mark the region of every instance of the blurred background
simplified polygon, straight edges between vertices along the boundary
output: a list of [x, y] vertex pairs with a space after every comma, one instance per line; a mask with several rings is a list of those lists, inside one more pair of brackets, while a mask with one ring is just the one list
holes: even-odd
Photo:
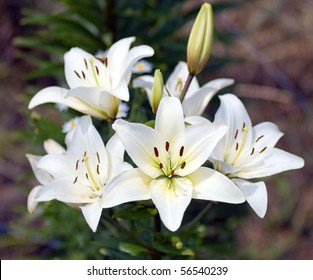
[[[32, 113], [26, 109], [30, 98], [41, 88], [57, 84], [65, 86], [63, 74], [63, 54], [73, 46], [81, 47], [91, 53], [104, 49], [118, 39], [135, 35], [138, 43], [151, 45], [156, 51], [155, 57], [149, 60], [167, 76], [179, 60], [185, 60], [185, 48], [192, 21], [203, 1], [179, 1], [151, 0], [147, 1], [55, 0], [0, 0], [0, 218], [0, 258], [4, 259], [101, 258], [101, 251], [88, 230], [77, 237], [81, 228], [87, 228], [83, 220], [72, 221], [73, 214], [55, 202], [61, 211], [52, 207], [40, 208], [32, 215], [28, 214], [26, 206], [27, 195], [36, 182], [25, 156], [26, 153], [43, 154], [42, 141], [50, 137], [62, 141], [63, 136], [58, 132], [63, 122], [69, 119], [72, 112], [58, 112], [52, 105], [42, 106]], [[268, 211], [264, 219], [259, 219], [247, 206], [243, 218], [236, 214], [225, 221], [219, 230], [208, 227], [204, 230], [204, 240], [213, 253], [200, 252], [195, 258], [264, 259], [313, 259], [313, 95], [313, 2], [309, 0], [268, 0], [238, 1], [211, 0], [214, 9], [216, 36], [212, 56], [206, 69], [199, 78], [201, 84], [214, 78], [224, 77], [235, 79], [236, 83], [232, 91], [243, 100], [254, 124], [264, 121], [275, 122], [286, 135], [279, 141], [278, 147], [303, 157], [306, 163], [303, 169], [284, 173], [265, 179], [269, 195]], [[212, 102], [208, 114], [214, 113], [219, 103], [217, 96]], [[220, 244], [224, 241], [228, 246], [212, 249], [215, 244]], [[98, 255], [91, 252], [96, 247]]]

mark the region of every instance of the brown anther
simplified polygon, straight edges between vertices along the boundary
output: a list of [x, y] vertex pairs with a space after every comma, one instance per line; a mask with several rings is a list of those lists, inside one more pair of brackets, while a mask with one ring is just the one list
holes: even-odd
[[245, 122], [243, 122], [242, 131], [243, 131], [246, 126]]
[[181, 158], [183, 155], [184, 150], [184, 146], [183, 145], [180, 149], [179, 154]]
[[98, 163], [100, 163], [100, 159], [99, 154], [97, 151], [96, 153], [98, 161]]
[[236, 139], [238, 135], [238, 130], [237, 128], [234, 139]]
[[186, 164], [185, 160], [181, 165], [181, 169], [184, 169], [186, 165]]
[[84, 57], [84, 61], [86, 69], [88, 70], [88, 65], [86, 59]]
[[103, 61], [104, 64], [107, 68], [108, 64], [108, 58], [106, 56]]
[[86, 174], [85, 174], [87, 179], [89, 180], [89, 177], [87, 172]]
[[173, 176], [174, 176], [174, 170], [171, 170], [171, 171], [170, 175]]
[[238, 150], [239, 146], [238, 142], [237, 144], [236, 142], [236, 152]]
[[73, 182], [74, 185], [77, 181], [78, 179], [78, 177], [75, 177], [74, 181]]
[[160, 169], [164, 168], [163, 167], [163, 164], [161, 162], [159, 165]]
[[154, 153], [157, 158], [159, 155], [158, 149], [155, 147], [154, 148]]
[[264, 147], [259, 153], [260, 153], [264, 152], [267, 148], [268, 147]]
[[77, 76], [80, 80], [81, 78], [78, 72], [74, 70], [74, 72]]
[[76, 170], [78, 170], [78, 166], [79, 160], [77, 160], [76, 163]]
[[83, 79], [86, 79], [85, 73], [82, 71]]
[[250, 154], [250, 155], [254, 155], [253, 154], [255, 150], [255, 148], [253, 148]]
[[99, 169], [99, 165], [97, 165], [97, 174], [101, 175], [100, 174]]
[[263, 139], [264, 135], [261, 135], [261, 136], [257, 138], [256, 142], [258, 142], [262, 137]]
[[170, 145], [168, 141], [166, 141], [165, 145], [166, 151], [170, 151], [169, 150]]
[[97, 66], [95, 66], [96, 71], [99, 76], [99, 70]]

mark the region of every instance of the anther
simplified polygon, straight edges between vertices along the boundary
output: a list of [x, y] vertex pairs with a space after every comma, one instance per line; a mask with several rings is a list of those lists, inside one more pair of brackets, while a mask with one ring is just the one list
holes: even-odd
[[264, 147], [259, 153], [260, 153], [264, 152], [267, 148], [268, 147]]
[[250, 154], [250, 155], [254, 155], [253, 154], [255, 150], [255, 148], [253, 148]]
[[159, 165], [160, 169], [163, 169], [163, 164], [161, 162]]
[[78, 177], [75, 177], [74, 181], [73, 182], [74, 185], [77, 181], [78, 179]]
[[99, 153], [97, 151], [96, 153], [98, 161], [99, 165], [100, 164], [100, 160]]
[[88, 173], [85, 174], [87, 179], [89, 180]]
[[95, 66], [96, 71], [99, 76], [99, 70], [97, 66]]
[[85, 73], [82, 71], [83, 78], [86, 79]]
[[88, 65], [86, 59], [84, 57], [84, 61], [86, 69], [88, 70]]
[[264, 135], [261, 135], [261, 136], [257, 138], [256, 142], [258, 142], [262, 137], [263, 139]]
[[238, 130], [237, 128], [235, 135], [234, 139], [235, 138], [236, 139], [238, 135]]
[[236, 144], [236, 152], [238, 150], [239, 146], [238, 141]]
[[166, 151], [170, 151], [169, 150], [170, 145], [168, 141], [166, 141], [165, 145]]
[[108, 58], [106, 56], [103, 61], [105, 66], [107, 67], [108, 65]]
[[173, 176], [174, 176], [174, 170], [171, 170], [171, 171], [170, 175]]
[[183, 145], [180, 149], [179, 154], [181, 158], [183, 155], [184, 150], [184, 146]]
[[78, 72], [74, 70], [74, 72], [77, 76], [80, 80], [81, 78]]
[[97, 174], [101, 175], [100, 174], [99, 169], [99, 165], [97, 165]]
[[154, 148], [154, 153], [157, 158], [159, 155], [158, 149], [155, 147]]
[[181, 166], [181, 169], [184, 169], [186, 165], [186, 162], [183, 162]]
[[78, 170], [78, 166], [79, 160], [77, 160], [76, 163], [76, 170]]
[[246, 126], [245, 122], [243, 122], [242, 130], [243, 132]]

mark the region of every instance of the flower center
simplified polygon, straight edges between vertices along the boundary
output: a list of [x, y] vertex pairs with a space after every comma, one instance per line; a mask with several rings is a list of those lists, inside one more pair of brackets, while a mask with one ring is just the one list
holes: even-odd
[[172, 178], [174, 175], [178, 176], [177, 171], [181, 169], [184, 169], [186, 165], [186, 160], [185, 162], [182, 158], [184, 153], [184, 146], [181, 146], [181, 147], [178, 152], [179, 154], [179, 160], [178, 160], [174, 163], [172, 161], [170, 148], [170, 144], [167, 140], [165, 143], [166, 158], [165, 162], [160, 159], [160, 155], [158, 147], [154, 147], [154, 154], [156, 158], [157, 165], [162, 172], [163, 172], [164, 176], [168, 178]]
[[[83, 174], [90, 184], [95, 191], [99, 191], [101, 189], [101, 185], [97, 177], [100, 175], [100, 157], [98, 152], [96, 152], [97, 159], [97, 163], [96, 168], [92, 168], [90, 165], [89, 161], [89, 157], [87, 156], [87, 152], [85, 152], [81, 160], [77, 160], [75, 166], [75, 170], [78, 172], [78, 176], [76, 176], [73, 182], [74, 185], [78, 180], [78, 179], [83, 180], [83, 178], [79, 177]], [[79, 169], [80, 167], [80, 171], [79, 173]]]

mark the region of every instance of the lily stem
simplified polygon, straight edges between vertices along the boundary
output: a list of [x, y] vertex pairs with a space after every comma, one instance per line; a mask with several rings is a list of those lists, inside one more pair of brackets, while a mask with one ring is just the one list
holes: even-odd
[[189, 88], [192, 81], [195, 76], [194, 74], [190, 73], [189, 74], [185, 83], [182, 91], [180, 95], [180, 99], [181, 103], [182, 103], [184, 99]]
[[106, 215], [102, 215], [102, 218], [106, 221], [112, 225], [118, 230], [122, 232], [128, 236], [133, 240], [149, 251], [153, 251], [151, 252], [154, 253], [155, 249], [147, 243], [142, 240], [141, 240], [136, 236], [129, 230], [125, 227], [112, 218]]

